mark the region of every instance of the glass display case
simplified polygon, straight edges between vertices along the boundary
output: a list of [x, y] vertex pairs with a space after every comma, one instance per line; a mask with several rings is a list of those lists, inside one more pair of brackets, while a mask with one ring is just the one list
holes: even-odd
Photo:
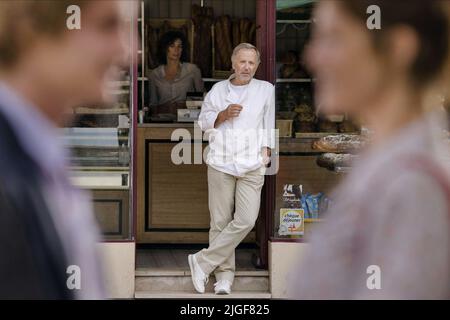
[[126, 12], [124, 41], [129, 54], [128, 67], [119, 70], [120, 78], [109, 82], [105, 92], [113, 102], [104, 105], [73, 107], [72, 122], [64, 128], [64, 144], [70, 151], [71, 178], [74, 185], [91, 192], [94, 210], [96, 217], [105, 240], [131, 240], [133, 235], [132, 230], [132, 185], [133, 119], [135, 80], [135, 41], [136, 23], [135, 10], [131, 1], [128, 8], [123, 8]]
[[308, 233], [312, 224], [321, 221], [321, 216], [328, 204], [328, 195], [340, 179], [340, 173], [329, 171], [317, 166], [316, 161], [320, 153], [312, 148], [313, 142], [319, 138], [332, 134], [339, 134], [340, 124], [336, 120], [321, 117], [314, 100], [314, 81], [307, 68], [304, 57], [313, 24], [312, 13], [315, 2], [311, 0], [277, 0], [276, 5], [276, 42], [275, 49], [276, 103], [276, 126], [279, 131], [279, 168], [275, 184], [275, 209], [273, 223], [273, 238], [278, 240], [301, 239]]

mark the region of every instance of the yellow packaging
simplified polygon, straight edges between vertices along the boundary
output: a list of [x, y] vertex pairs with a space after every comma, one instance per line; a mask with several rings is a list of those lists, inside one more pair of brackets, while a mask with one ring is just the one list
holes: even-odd
[[304, 235], [304, 209], [281, 208], [280, 211], [280, 218], [279, 235]]

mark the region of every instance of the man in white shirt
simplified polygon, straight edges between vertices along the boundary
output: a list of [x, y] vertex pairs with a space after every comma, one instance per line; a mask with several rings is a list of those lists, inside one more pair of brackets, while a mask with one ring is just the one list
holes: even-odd
[[235, 265], [235, 249], [253, 228], [259, 213], [261, 189], [264, 183], [265, 167], [268, 163], [275, 140], [273, 136], [275, 119], [274, 86], [270, 83], [253, 78], [260, 62], [260, 53], [252, 44], [242, 43], [235, 48], [231, 57], [234, 73], [229, 79], [216, 84], [206, 96], [198, 122], [201, 129], [209, 134], [209, 150], [207, 158], [208, 172], [209, 205], [211, 220], [209, 239], [209, 247], [188, 257], [194, 286], [198, 292], [203, 293], [210, 273], [214, 272], [216, 279], [215, 290], [216, 294], [229, 294], [234, 279]]

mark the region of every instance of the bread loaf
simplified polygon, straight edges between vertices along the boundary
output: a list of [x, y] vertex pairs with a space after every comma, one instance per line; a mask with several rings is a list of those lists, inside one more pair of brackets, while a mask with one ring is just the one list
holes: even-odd
[[232, 30], [233, 36], [232, 35], [233, 40], [233, 48], [240, 44], [240, 20], [238, 19], [234, 19], [232, 25], [233, 32]]
[[223, 66], [224, 66], [223, 62], [224, 56], [224, 50], [225, 45], [223, 39], [223, 35], [222, 28], [219, 18], [215, 23], [215, 27], [214, 31], [215, 35], [215, 69], [218, 70], [223, 70]]
[[321, 152], [340, 153], [348, 153], [356, 151], [364, 147], [367, 142], [367, 138], [358, 135], [339, 134], [341, 135], [332, 135], [324, 137], [312, 143], [312, 148]]
[[248, 34], [249, 43], [256, 45], [256, 24], [255, 22], [251, 22], [251, 23]]
[[194, 62], [200, 69], [203, 77], [212, 77], [212, 37], [211, 30], [214, 20], [214, 15], [212, 7], [201, 7], [195, 4], [192, 7], [192, 18], [194, 25]]
[[231, 18], [227, 15], [226, 15], [222, 17], [222, 22], [224, 42], [224, 47], [223, 62], [222, 60], [224, 70], [230, 70], [231, 68], [231, 57], [233, 49], [232, 45], [232, 41], [231, 37], [232, 33], [231, 28]]

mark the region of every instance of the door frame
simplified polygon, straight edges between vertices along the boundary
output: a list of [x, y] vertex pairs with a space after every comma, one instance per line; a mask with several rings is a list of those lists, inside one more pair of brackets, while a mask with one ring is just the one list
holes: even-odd
[[[257, 0], [256, 12], [257, 36], [257, 45], [261, 54], [261, 64], [257, 73], [258, 78], [269, 82], [275, 85], [276, 81], [275, 67], [276, 61], [275, 53], [276, 35], [276, 0]], [[261, 209], [260, 216], [257, 223], [257, 232], [256, 237], [259, 250], [259, 256], [255, 257], [254, 264], [259, 268], [267, 269], [269, 257], [268, 251], [270, 237], [272, 236], [274, 223], [275, 200], [276, 186], [276, 175], [266, 175], [265, 182], [262, 192]]]
[[[276, 0], [256, 0], [256, 21], [257, 29], [256, 42], [261, 54], [261, 64], [256, 75], [257, 78], [275, 84], [276, 80], [275, 67], [276, 61], [275, 55], [276, 33]], [[256, 225], [256, 242], [258, 246], [258, 255], [254, 257], [254, 264], [259, 268], [268, 269], [268, 255], [269, 241], [274, 229], [275, 194], [276, 192], [276, 175], [265, 176], [265, 182], [261, 196], [261, 206], [260, 215]], [[138, 70], [137, 51], [133, 58], [133, 69], [134, 73], [132, 77], [133, 85], [133, 106], [132, 129], [133, 136], [132, 171], [132, 175], [133, 179], [132, 184], [132, 224], [133, 228], [132, 237], [132, 241], [136, 241], [137, 233], [138, 210], [137, 201], [137, 151], [138, 147], [137, 138], [137, 130], [138, 94], [137, 85]], [[137, 17], [135, 20], [135, 27], [138, 27]]]

